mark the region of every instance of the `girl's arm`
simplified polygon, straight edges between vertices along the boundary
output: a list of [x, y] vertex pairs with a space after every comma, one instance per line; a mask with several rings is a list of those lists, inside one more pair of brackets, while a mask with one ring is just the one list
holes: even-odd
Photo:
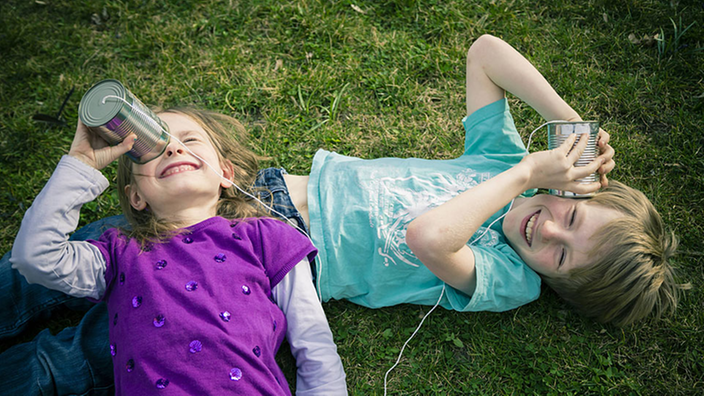
[[82, 205], [93, 200], [108, 186], [108, 180], [98, 171], [130, 149], [133, 144], [133, 136], [118, 146], [110, 147], [106, 142], [90, 131], [79, 121], [76, 133], [69, 155], [62, 158], [51, 178], [25, 214], [20, 229], [13, 245], [11, 261], [13, 267], [25, 276], [29, 283], [36, 283], [74, 296], [98, 298], [103, 292], [105, 288], [104, 272], [105, 262], [99, 250], [88, 242], [68, 242], [68, 236], [77, 226]]
[[78, 297], [99, 298], [105, 288], [105, 281], [104, 277], [105, 261], [98, 248], [87, 242], [68, 240], [69, 234], [75, 230], [79, 220], [81, 205], [95, 199], [108, 185], [108, 181], [101, 173], [70, 156], [63, 156], [52, 176], [25, 214], [19, 231], [13, 245], [11, 260], [13, 268], [17, 269], [30, 283], [34, 283]]
[[303, 259], [286, 276], [282, 281], [273, 288], [272, 293], [277, 304], [286, 316], [288, 324], [286, 336], [297, 364], [297, 384], [296, 395], [347, 395], [345, 373], [324, 312], [314, 287], [309, 263], [307, 259]]

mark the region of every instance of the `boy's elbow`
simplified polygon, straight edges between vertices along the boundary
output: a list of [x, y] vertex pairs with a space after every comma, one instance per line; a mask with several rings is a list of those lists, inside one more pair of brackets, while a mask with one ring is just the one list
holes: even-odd
[[435, 259], [442, 246], [442, 233], [435, 225], [426, 223], [420, 219], [415, 219], [408, 226], [406, 234], [406, 243], [411, 251], [415, 254], [417, 258], [427, 266], [431, 266], [436, 261]]
[[469, 49], [467, 54], [467, 58], [468, 62], [480, 60], [487, 56], [492, 56], [494, 53], [494, 49], [497, 44], [504, 41], [499, 38], [489, 34], [484, 34], [473, 42]]

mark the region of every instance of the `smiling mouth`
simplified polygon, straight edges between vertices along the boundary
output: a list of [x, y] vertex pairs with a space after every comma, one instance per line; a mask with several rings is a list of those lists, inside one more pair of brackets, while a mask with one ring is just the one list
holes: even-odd
[[532, 241], [534, 234], [537, 219], [538, 219], [540, 212], [541, 211], [537, 211], [525, 222], [524, 236], [528, 246], [532, 246]]
[[166, 169], [161, 173], [160, 178], [164, 178], [175, 174], [194, 170], [196, 170], [199, 168], [195, 165], [191, 164], [180, 164], [172, 166], [171, 166]]

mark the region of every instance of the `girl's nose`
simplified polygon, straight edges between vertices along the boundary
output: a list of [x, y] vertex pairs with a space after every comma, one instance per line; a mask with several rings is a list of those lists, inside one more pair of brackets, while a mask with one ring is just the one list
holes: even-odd
[[168, 145], [165, 151], [166, 156], [169, 157], [178, 154], [182, 155], [184, 153], [184, 149], [180, 146], [180, 144], [176, 142], [177, 143], [172, 143]]

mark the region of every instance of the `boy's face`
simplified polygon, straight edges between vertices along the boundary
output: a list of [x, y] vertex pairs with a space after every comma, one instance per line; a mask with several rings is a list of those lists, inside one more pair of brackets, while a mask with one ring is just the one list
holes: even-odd
[[588, 263], [588, 253], [594, 246], [594, 241], [590, 239], [594, 233], [612, 220], [623, 216], [621, 212], [596, 204], [590, 204], [588, 199], [572, 199], [542, 194], [529, 198], [517, 198], [513, 207], [504, 219], [502, 228], [511, 246], [532, 269], [541, 275], [554, 276], [565, 275], [571, 270], [582, 266]]

